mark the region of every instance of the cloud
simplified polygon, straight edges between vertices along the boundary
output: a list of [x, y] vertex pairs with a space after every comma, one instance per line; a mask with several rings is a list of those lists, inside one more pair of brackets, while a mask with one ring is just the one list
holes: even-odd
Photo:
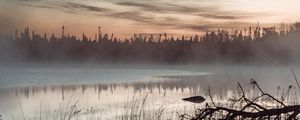
[[42, 8], [55, 9], [59, 9], [65, 11], [69, 13], [87, 12], [94, 12], [99, 14], [102, 13], [109, 12], [110, 10], [110, 9], [97, 6], [94, 6], [81, 3], [66, 1], [51, 1], [33, 0], [20, 0], [21, 2], [17, 4], [19, 4], [25, 6], [31, 7]]
[[135, 7], [140, 8], [142, 11], [158, 13], [168, 13], [185, 14], [196, 13], [201, 11], [206, 12], [204, 11], [208, 11], [213, 8], [211, 7], [206, 7], [202, 6], [194, 7], [189, 7], [182, 5], [175, 4], [162, 2], [145, 2], [147, 1], [137, 2], [128, 1], [126, 2], [118, 2], [114, 4], [124, 6]]
[[270, 16], [269, 14], [263, 13], [265, 14], [261, 13], [253, 13], [237, 11], [231, 11], [219, 10], [217, 11], [205, 13], [200, 13], [196, 14], [197, 16], [210, 19], [225, 20], [239, 20], [243, 19], [256, 17], [261, 16]]
[[113, 17], [118, 18], [127, 19], [139, 22], [147, 22], [145, 23], [150, 22], [148, 23], [155, 21], [153, 20], [155, 19], [150, 16], [144, 16], [141, 12], [135, 11], [128, 11], [130, 12], [126, 12], [112, 13], [107, 15]]
[[[55, 9], [60, 9], [70, 13], [87, 12], [91, 12], [111, 17], [112, 16], [119, 18], [132, 20], [140, 22], [149, 22], [153, 19], [142, 14], [146, 12], [150, 12], [154, 14], [163, 14], [184, 15], [188, 15], [196, 17], [200, 17], [206, 19], [230, 19], [234, 20], [246, 18], [253, 17], [255, 13], [247, 13], [232, 11], [226, 11], [221, 9], [220, 6], [208, 6], [202, 5], [195, 7], [196, 6], [178, 4], [174, 3], [158, 1], [154, 0], [150, 1], [143, 0], [135, 1], [125, 1], [119, 0], [111, 1], [111, 4], [116, 5], [122, 7], [133, 7], [129, 8], [125, 12], [112, 7], [108, 8], [101, 6], [95, 6], [86, 4], [83, 2], [60, 1], [36, 0], [19, 0], [21, 5], [32, 7], [44, 8]], [[131, 11], [132, 8], [136, 8], [140, 10], [137, 11]], [[101, 2], [103, 1], [98, 1]]]
[[189, 29], [195, 31], [200, 31], [198, 32], [202, 31], [200, 32], [209, 31], [212, 29], [212, 28], [213, 27], [207, 24], [205, 25], [197, 25], [191, 24], [187, 24], [185, 25], [178, 26], [179, 29]]
[[229, 15], [215, 14], [199, 14], [200, 17], [208, 18], [213, 19], [239, 19], [244, 17], [233, 15]]
[[226, 19], [236, 20], [239, 19], [249, 18], [253, 17], [257, 15], [261, 15], [261, 13], [251, 13], [247, 12], [237, 11], [224, 10], [218, 6], [203, 6], [191, 7], [191, 6], [168, 3], [159, 2], [139, 2], [127, 1], [125, 2], [120, 2], [116, 3], [117, 5], [133, 7], [139, 8], [142, 11], [147, 12], [160, 13], [158, 14], [170, 13], [180, 15], [188, 15], [201, 17], [201, 18], [221, 20]]
[[120, 2], [115, 4], [123, 6], [125, 6], [138, 7], [146, 11], [150, 11], [155, 12], [153, 11], [160, 12], [164, 11], [164, 9], [160, 7], [153, 5], [146, 4], [142, 3], [128, 2]]
[[[143, 18], [143, 20], [140, 20], [139, 17], [134, 17], [135, 19], [131, 19], [131, 17], [124, 17], [129, 19], [141, 22], [146, 22], [143, 24], [158, 25], [156, 26], [167, 27], [173, 29], [188, 29], [194, 31], [202, 32], [215, 30], [219, 28], [224, 29], [229, 28], [236, 23], [246, 26], [252, 23], [242, 22], [241, 21], [245, 20], [245, 19], [263, 15], [262, 13], [252, 13], [240, 11], [226, 10], [222, 9], [222, 7], [218, 6], [208, 6], [200, 5], [196, 7], [194, 6], [185, 5], [173, 3], [168, 3], [157, 1], [146, 2], [142, 0], [143, 1], [128, 1], [124, 2], [124, 1], [114, 3], [117, 5], [136, 8], [139, 9], [140, 13], [146, 12], [150, 12], [154, 14], [162, 14], [160, 18], [144, 20], [148, 18]], [[180, 19], [185, 17], [190, 15], [191, 19]], [[223, 22], [216, 23], [212, 21], [215, 20], [221, 21]], [[177, 16], [178, 17], [170, 17], [169, 14]], [[194, 18], [196, 20], [190, 20]], [[232, 22], [232, 20], [235, 21], [236, 22]]]
[[214, 4], [205, 4], [207, 3], [200, 4], [198, 3], [205, 2], [212, 2], [208, 0], [196, 0], [192, 2], [199, 4], [195, 5], [190, 3], [182, 4], [181, 1], [163, 0], [165, 1], [157, 0], [142, 0], [134, 1], [130, 0], [126, 0], [97, 1], [100, 2], [104, 2], [109, 4], [112, 6], [105, 6], [102, 4], [87, 4], [90, 2], [85, 2], [84, 0], [75, 2], [74, 1], [60, 0], [48, 1], [50, 0], [19, 0], [18, 4], [21, 5], [31, 7], [51, 9], [57, 9], [66, 12], [74, 14], [86, 13], [90, 13], [96, 17], [100, 16], [103, 17], [115, 19], [124, 19], [128, 20], [133, 21], [135, 25], [147, 25], [173, 29], [189, 29], [195, 31], [208, 31], [215, 28], [222, 27], [220, 24], [215, 24], [214, 21], [223, 21], [222, 25], [223, 24], [228, 24], [228, 21], [235, 21], [240, 22], [245, 19], [255, 17], [264, 14], [260, 13], [251, 13], [247, 12], [230, 10], [226, 10], [220, 5], [216, 3]]
[[69, 2], [65, 5], [63, 6], [71, 10], [87, 11], [96, 12], [108, 12], [109, 10], [109, 9], [96, 6], [87, 5], [79, 3], [71, 2]]

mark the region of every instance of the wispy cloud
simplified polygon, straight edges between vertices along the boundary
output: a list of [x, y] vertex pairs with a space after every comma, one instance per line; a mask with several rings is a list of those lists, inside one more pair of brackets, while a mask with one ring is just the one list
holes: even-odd
[[67, 1], [54, 1], [36, 0], [20, 0], [21, 2], [17, 4], [19, 4], [25, 6], [31, 7], [42, 8], [54, 9], [58, 9], [71, 13], [88, 12], [94, 12], [99, 13], [97, 14], [104, 13], [110, 11], [110, 9], [98, 6], [94, 6], [77, 2]]
[[108, 16], [118, 18], [126, 19], [135, 21], [140, 22], [145, 22], [143, 23], [147, 22], [145, 23], [149, 22], [153, 22], [154, 20], [154, 18], [150, 16], [146, 16], [141, 13], [142, 12], [135, 11], [131, 11], [129, 12], [125, 12], [111, 13], [106, 15]]
[[152, 2], [140, 1], [138, 2], [129, 1], [125, 2], [119, 2], [115, 4], [123, 6], [135, 7], [140, 8], [140, 10], [148, 12], [161, 13], [171, 13], [182, 14], [186, 14], [195, 13], [201, 11], [206, 11], [210, 8], [201, 6], [203, 7], [198, 6], [197, 8], [195, 7], [189, 7], [181, 5], [169, 3], [161, 2]]
[[[99, 4], [88, 4], [89, 2], [84, 1], [54, 0], [56, 1], [42, 0], [19, 0], [18, 4], [21, 5], [31, 7], [51, 9], [58, 9], [66, 12], [75, 14], [90, 13], [98, 17], [98, 16], [103, 17], [116, 19], [123, 19], [130, 20], [134, 22], [138, 25], [151, 25], [170, 28], [175, 29], [189, 29], [195, 31], [206, 31], [215, 28], [213, 21], [232, 21], [230, 20], [241, 22], [245, 19], [264, 14], [262, 13], [251, 13], [242, 11], [224, 10], [221, 5], [215, 4], [206, 4], [210, 0], [202, 0], [194, 1], [198, 5], [193, 5], [189, 3], [184, 4], [177, 1], [172, 2], [167, 0], [162, 1], [160, 0], [134, 0], [121, 0], [101, 1], [103, 0], [97, 1], [99, 3], [104, 2], [108, 2], [111, 6], [107, 6]], [[215, 2], [217, 0], [211, 0]], [[198, 4], [202, 2], [204, 4]]]

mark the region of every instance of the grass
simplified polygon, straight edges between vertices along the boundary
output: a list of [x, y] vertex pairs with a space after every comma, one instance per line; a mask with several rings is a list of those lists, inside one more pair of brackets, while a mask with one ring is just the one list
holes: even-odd
[[[211, 101], [207, 102], [205, 107], [200, 108], [197, 110], [195, 115], [184, 114], [180, 117], [183, 119], [193, 120], [214, 119], [224, 119], [228, 120], [235, 119], [299, 119], [300, 109], [299, 101], [297, 95], [298, 92], [293, 85], [288, 86], [287, 90], [280, 91], [278, 87], [277, 94], [281, 91], [283, 95], [275, 97], [270, 94], [263, 91], [262, 89], [254, 79], [250, 79], [250, 85], [252, 86], [252, 90], [256, 89], [258, 91], [258, 95], [256, 96], [249, 97], [244, 89], [240, 83], [238, 83], [238, 90], [241, 92], [237, 92], [233, 98], [229, 98], [227, 104], [215, 103], [210, 93], [210, 87], [208, 91]], [[293, 97], [290, 96], [290, 93], [294, 93]]]
[[75, 92], [68, 97], [65, 97], [65, 102], [61, 103], [58, 108], [54, 109], [50, 109], [49, 107], [41, 107], [34, 112], [34, 116], [25, 116], [22, 105], [19, 99], [20, 108], [22, 112], [22, 116], [12, 116], [13, 119], [32, 120], [146, 120], [150, 119], [161, 120], [165, 120], [174, 118], [174, 116], [180, 116], [176, 112], [176, 110], [170, 111], [166, 110], [166, 108], [163, 104], [157, 108], [152, 108], [152, 104], [148, 101], [147, 101], [149, 97], [149, 93], [143, 94], [134, 94], [130, 100], [126, 102], [126, 104], [118, 110], [114, 111], [114, 113], [109, 113], [102, 110], [101, 106], [95, 106], [88, 108], [85, 106], [80, 105], [78, 100], [73, 96], [75, 96]]

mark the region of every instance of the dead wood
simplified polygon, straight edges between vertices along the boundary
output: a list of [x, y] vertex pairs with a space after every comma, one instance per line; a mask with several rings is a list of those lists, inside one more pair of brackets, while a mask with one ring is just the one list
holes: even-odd
[[[289, 120], [296, 119], [298, 114], [300, 113], [300, 105], [293, 105], [289, 106], [284, 104], [284, 102], [277, 99], [271, 95], [263, 91], [258, 84], [254, 79], [250, 79], [250, 84], [253, 88], [257, 87], [261, 95], [258, 96], [252, 99], [248, 99], [245, 95], [244, 89], [243, 88], [239, 82], [238, 84], [239, 88], [242, 94], [240, 98], [236, 99], [230, 99], [228, 100], [234, 104], [242, 104], [241, 109], [228, 108], [224, 107], [218, 106], [213, 102], [210, 92], [210, 87], [209, 90], [209, 95], [211, 99], [212, 103], [211, 107], [207, 102], [205, 108], [201, 109], [198, 109], [198, 113], [194, 116], [188, 116], [188, 117], [184, 115], [180, 116], [183, 119], [195, 120], [210, 119], [222, 119], [226, 120], [239, 119], [287, 119]], [[273, 103], [281, 105], [276, 107], [278, 108], [269, 108], [259, 104], [262, 104], [258, 102], [259, 99], [265, 97], [263, 98], [268, 98], [269, 101]]]

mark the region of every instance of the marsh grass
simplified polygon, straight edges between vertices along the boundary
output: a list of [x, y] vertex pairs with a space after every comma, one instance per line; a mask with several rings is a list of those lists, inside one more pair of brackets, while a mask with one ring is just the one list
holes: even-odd
[[[74, 96], [76, 95], [74, 91], [69, 97], [65, 97], [62, 103], [61, 102], [57, 108], [52, 109], [48, 106], [44, 107], [40, 104], [38, 109], [35, 111], [33, 116], [28, 116], [22, 112], [20, 119], [16, 116], [11, 116], [15, 119], [30, 120], [151, 120], [160, 120], [177, 119], [180, 113], [178, 113], [177, 109], [167, 110], [167, 109], [163, 102], [161, 105], [154, 108], [152, 102], [148, 101], [149, 97], [149, 93], [143, 94], [134, 94], [123, 106], [118, 109], [113, 108], [113, 104], [109, 109], [115, 109], [114, 112], [109, 112], [105, 111], [103, 107], [97, 105], [90, 107], [85, 106], [78, 104], [80, 103]], [[20, 101], [20, 109], [23, 111], [22, 106]]]

